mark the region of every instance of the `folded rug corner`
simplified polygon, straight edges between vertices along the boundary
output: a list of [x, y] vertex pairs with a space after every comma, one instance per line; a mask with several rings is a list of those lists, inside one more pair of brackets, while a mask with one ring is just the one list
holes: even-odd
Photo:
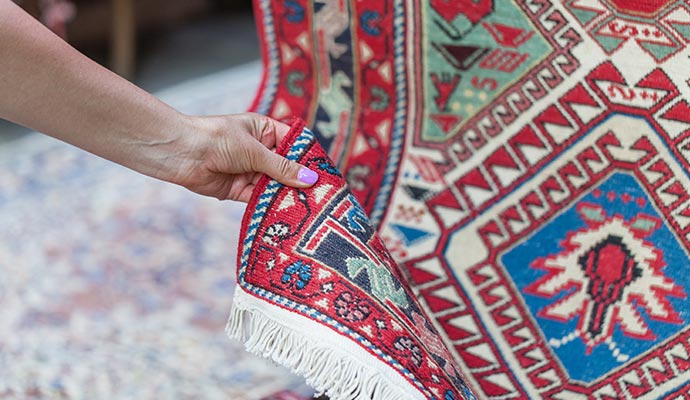
[[405, 400], [427, 399], [454, 400], [474, 398], [441, 340], [412, 295], [378, 235], [337, 169], [302, 121], [296, 121], [278, 149], [278, 153], [317, 171], [320, 177], [316, 185], [308, 189], [289, 188], [265, 176], [259, 181], [244, 216], [238, 254], [237, 287], [232, 311], [227, 328], [228, 335], [243, 341], [250, 352], [274, 360], [307, 379], [307, 383], [334, 400]]

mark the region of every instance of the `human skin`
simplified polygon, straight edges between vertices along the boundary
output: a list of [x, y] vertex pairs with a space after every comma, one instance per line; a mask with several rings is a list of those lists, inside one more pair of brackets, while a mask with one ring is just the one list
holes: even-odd
[[295, 187], [309, 187], [319, 178], [316, 173], [274, 153], [275, 147], [289, 131], [288, 126], [264, 116], [251, 113], [204, 117], [184, 115], [131, 83], [90, 60], [50, 31], [9, 0], [0, 0], [0, 117], [44, 133], [146, 175], [182, 186], [200, 194], [217, 198], [247, 202], [258, 179], [264, 173], [284, 184]]

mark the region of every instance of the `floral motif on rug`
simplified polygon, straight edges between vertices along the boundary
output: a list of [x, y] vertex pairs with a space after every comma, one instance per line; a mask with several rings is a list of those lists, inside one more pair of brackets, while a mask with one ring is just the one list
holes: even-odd
[[690, 4], [686, 1], [567, 0], [351, 1], [256, 0], [257, 19], [263, 43], [266, 78], [253, 108], [279, 119], [295, 115], [307, 120], [381, 236], [406, 281], [478, 397], [574, 399], [599, 398], [678, 398], [689, 395], [690, 365], [690, 257], [690, 74]]

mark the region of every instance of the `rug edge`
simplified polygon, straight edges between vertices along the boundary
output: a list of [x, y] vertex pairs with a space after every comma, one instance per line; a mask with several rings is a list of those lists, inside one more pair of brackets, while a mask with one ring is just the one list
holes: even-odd
[[[263, 358], [270, 359], [306, 379], [307, 384], [315, 388], [319, 394], [327, 394], [331, 400], [426, 400], [427, 398], [421, 391], [388, 365], [380, 361], [356, 344], [342, 338], [330, 329], [294, 312], [277, 307], [268, 307], [259, 299], [237, 286], [234, 296], [231, 314], [226, 327], [226, 332], [230, 338], [242, 341], [247, 351]], [[374, 360], [376, 363], [364, 363], [358, 360], [357, 355]]]

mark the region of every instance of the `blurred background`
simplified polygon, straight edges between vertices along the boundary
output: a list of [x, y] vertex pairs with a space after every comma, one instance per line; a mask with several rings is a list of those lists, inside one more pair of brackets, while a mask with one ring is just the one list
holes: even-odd
[[[229, 339], [223, 330], [230, 312], [235, 283], [236, 252], [245, 204], [202, 197], [180, 187], [151, 179], [41, 134], [0, 121], [0, 399], [104, 399], [305, 400], [313, 394], [302, 379], [245, 351], [241, 342]], [[85, 54], [147, 90], [184, 113], [200, 115], [246, 112], [259, 86], [261, 73], [260, 50], [250, 0], [21, 0], [21, 6]]]
[[[86, 55], [150, 92], [156, 92], [179, 83], [260, 59], [260, 50], [252, 12], [252, 0], [15, 0], [19, 5]], [[0, 145], [24, 135], [29, 130], [0, 119]]]

